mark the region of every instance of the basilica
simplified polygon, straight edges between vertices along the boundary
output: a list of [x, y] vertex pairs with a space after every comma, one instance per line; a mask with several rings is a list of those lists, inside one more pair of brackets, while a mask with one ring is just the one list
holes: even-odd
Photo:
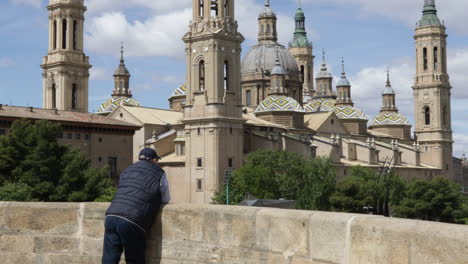
[[[382, 103], [380, 113], [372, 120], [353, 102], [352, 85], [346, 76], [344, 60], [337, 84], [333, 87], [333, 74], [328, 71], [325, 51], [319, 52], [320, 70], [314, 77], [314, 49], [306, 34], [306, 16], [300, 6], [295, 13], [295, 28], [291, 29], [291, 40], [286, 46], [278, 42], [277, 17], [272, 4], [267, 0], [258, 15], [258, 42], [241, 57], [241, 45], [244, 39], [238, 28], [233, 0], [193, 0], [193, 14], [186, 34], [182, 38], [185, 44], [186, 66], [186, 79], [183, 85], [176, 88], [169, 99], [169, 110], [141, 106], [133, 97], [130, 87], [130, 74], [125, 64], [123, 47], [120, 62], [114, 74], [114, 88], [109, 99], [103, 103], [96, 114], [103, 117], [139, 127], [133, 135], [133, 160], [141, 148], [147, 146], [154, 147], [162, 158], [160, 163], [168, 174], [173, 201], [177, 203], [210, 203], [214, 193], [222, 188], [226, 171], [241, 168], [246, 155], [260, 149], [282, 150], [299, 153], [306, 158], [329, 157], [336, 169], [338, 178], [346, 177], [351, 167], [360, 165], [382, 171], [392, 170], [402, 177], [448, 177], [468, 188], [468, 174], [463, 174], [465, 161], [453, 158], [450, 99], [451, 87], [447, 70], [446, 29], [437, 16], [435, 0], [424, 0], [422, 16], [415, 29], [416, 73], [413, 89], [415, 113], [413, 126], [398, 108], [398, 95], [392, 87], [390, 71], [381, 88]], [[76, 20], [50, 18], [50, 50], [61, 49], [46, 56], [42, 66], [44, 70], [43, 76], [44, 108], [68, 111], [88, 112], [88, 95], [89, 59], [83, 54], [83, 17], [86, 9], [82, 0], [50, 0], [49, 11], [69, 15]]]

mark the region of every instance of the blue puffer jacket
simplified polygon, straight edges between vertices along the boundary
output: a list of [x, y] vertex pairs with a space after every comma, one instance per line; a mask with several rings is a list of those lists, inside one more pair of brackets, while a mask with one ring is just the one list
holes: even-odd
[[161, 206], [161, 189], [160, 184], [164, 171], [158, 166], [148, 161], [139, 161], [129, 167], [121, 173], [117, 192], [110, 206], [106, 212], [106, 216], [111, 215], [122, 217], [138, 225], [146, 231], [149, 230]]

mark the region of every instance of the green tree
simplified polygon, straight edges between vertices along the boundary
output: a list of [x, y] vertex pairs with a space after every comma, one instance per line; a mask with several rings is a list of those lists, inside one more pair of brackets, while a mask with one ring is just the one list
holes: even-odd
[[408, 182], [408, 186], [405, 192], [405, 196], [400, 205], [395, 207], [395, 212], [397, 216], [407, 218], [444, 222], [453, 223], [464, 223], [468, 217], [468, 209], [464, 198], [461, 192], [461, 187], [449, 179], [441, 177], [436, 177], [429, 181], [420, 179], [413, 179]]
[[[328, 194], [333, 192], [335, 177], [334, 169], [330, 166], [330, 162], [326, 159], [320, 159], [312, 161], [305, 161], [300, 154], [282, 151], [261, 150], [248, 154], [245, 166], [234, 172], [230, 186], [230, 204], [239, 204], [244, 198], [247, 192], [261, 199], [278, 199], [282, 198], [290, 200], [298, 200], [297, 208], [308, 209], [324, 210], [328, 209]], [[226, 204], [226, 191], [224, 186], [216, 195], [213, 199], [216, 203]]]
[[98, 170], [90, 167], [90, 161], [79, 150], [58, 144], [58, 137], [63, 133], [60, 125], [43, 120], [35, 122], [20, 120], [13, 123], [8, 135], [0, 137], [0, 186], [9, 183], [21, 183], [30, 187], [32, 198], [41, 201], [92, 201], [103, 194], [111, 183], [105, 170]]
[[23, 183], [5, 183], [4, 185], [0, 186], [0, 201], [11, 201], [30, 202], [35, 200], [32, 197], [32, 189], [30, 186]]
[[351, 168], [350, 176], [337, 185], [336, 191], [331, 197], [332, 208], [337, 211], [356, 213], [367, 213], [368, 211], [372, 211], [376, 214], [384, 215], [385, 211], [386, 201], [388, 205], [395, 204], [399, 204], [402, 198], [402, 191], [404, 188], [404, 184], [399, 177], [392, 173], [384, 176], [371, 169], [358, 166]]
[[296, 204], [297, 209], [312, 210], [319, 210], [326, 211], [331, 209], [330, 197], [334, 193], [336, 185], [336, 171], [329, 159], [321, 157], [307, 162], [304, 176], [302, 180], [301, 187], [298, 192]]

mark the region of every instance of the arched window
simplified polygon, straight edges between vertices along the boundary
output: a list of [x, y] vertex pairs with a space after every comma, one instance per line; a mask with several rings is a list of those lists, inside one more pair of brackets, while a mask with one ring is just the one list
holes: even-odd
[[433, 51], [434, 63], [434, 70], [437, 70], [438, 68], [438, 47], [434, 47]]
[[428, 71], [428, 59], [427, 48], [423, 48], [423, 64], [425, 72], [427, 69]]
[[52, 85], [52, 108], [55, 109], [57, 108], [56, 101], [56, 85], [54, 82]]
[[76, 97], [78, 97], [77, 92], [77, 84], [72, 84], [72, 109], [75, 110], [77, 109], [78, 101], [77, 103], [78, 98]]
[[229, 0], [225, 0], [224, 3], [224, 16], [227, 17], [229, 16], [229, 3], [228, 5]]
[[66, 49], [67, 47], [67, 21], [68, 20], [64, 19], [62, 21], [62, 49]]
[[121, 79], [119, 88], [122, 89], [124, 88], [124, 81], [122, 80]]
[[443, 46], [441, 49], [441, 58], [442, 68], [441, 68], [443, 72], [446, 72], [447, 71], [446, 66], [446, 58], [445, 49]]
[[259, 85], [257, 85], [257, 89], [256, 100], [256, 105], [259, 105], [260, 101], [260, 100], [261, 94], [260, 96], [261, 90], [261, 86]]
[[305, 82], [305, 78], [304, 73], [305, 75], [305, 69], [304, 65], [301, 65], [300, 68], [300, 75], [301, 73], [300, 77], [303, 84]]
[[264, 24], [260, 25], [260, 34], [264, 34], [264, 25], [262, 25]]
[[57, 48], [57, 22], [58, 21], [54, 20], [53, 25], [53, 49], [56, 50]]
[[309, 76], [307, 76], [309, 84], [311, 81], [311, 69], [309, 65], [307, 68], [308, 70], [307, 75]]
[[73, 25], [73, 49], [75, 50], [77, 49], [78, 39], [77, 40], [78, 36], [78, 24], [76, 20], [74, 20]]
[[199, 0], [199, 17], [204, 17], [204, 0]]
[[204, 91], [205, 87], [205, 64], [204, 60], [201, 60], [199, 63], [199, 89], [200, 91]]
[[219, 13], [218, 5], [217, 1], [211, 1], [211, 16], [213, 17], [217, 17]]
[[430, 117], [430, 109], [427, 105], [424, 109], [425, 125], [430, 125], [431, 122]]
[[246, 106], [251, 106], [252, 101], [251, 100], [251, 90], [247, 90], [246, 93]]
[[268, 35], [271, 31], [271, 27], [270, 24], [267, 24], [266, 28], [266, 32]]
[[224, 63], [224, 86], [225, 90], [230, 90], [230, 70], [229, 63], [230, 62], [226, 61]]

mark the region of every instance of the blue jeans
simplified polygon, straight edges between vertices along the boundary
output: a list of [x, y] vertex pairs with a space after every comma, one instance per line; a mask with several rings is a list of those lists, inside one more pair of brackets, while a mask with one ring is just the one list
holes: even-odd
[[113, 216], [107, 216], [105, 219], [105, 229], [102, 264], [118, 264], [120, 260], [123, 251], [125, 251], [125, 259], [128, 264], [145, 264], [146, 233], [141, 228], [134, 224], [121, 218]]

